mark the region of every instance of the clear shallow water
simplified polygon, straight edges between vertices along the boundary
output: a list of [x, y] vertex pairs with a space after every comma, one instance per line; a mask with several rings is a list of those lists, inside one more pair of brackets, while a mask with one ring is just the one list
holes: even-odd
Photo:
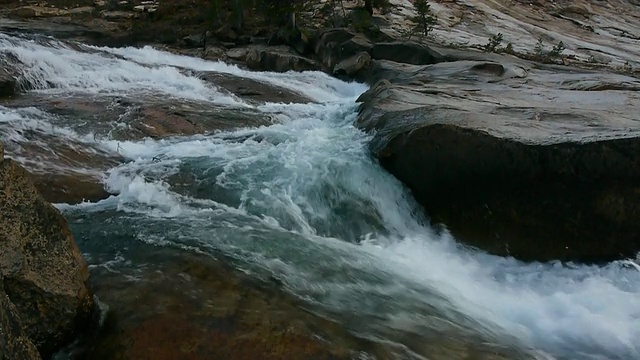
[[[254, 73], [221, 63], [173, 55], [148, 48], [107, 49], [79, 46], [73, 49], [52, 40], [31, 41], [0, 35], [0, 52], [10, 52], [26, 65], [24, 79], [35, 94], [60, 97], [80, 93], [104, 97], [162, 96], [168, 100], [195, 101], [241, 109], [248, 108], [273, 116], [273, 126], [216, 134], [158, 140], [122, 141], [91, 132], [91, 126], [33, 108], [0, 108], [0, 135], [16, 159], [30, 165], [19, 149], [39, 134], [70, 141], [98, 153], [120, 154], [127, 162], [102, 174], [106, 188], [120, 194], [100, 202], [72, 206], [59, 204], [71, 221], [81, 246], [95, 266], [142, 261], [138, 258], [122, 259], [123, 248], [132, 246], [131, 242], [161, 246], [177, 246], [194, 251], [223, 253], [234, 260], [237, 267], [256, 276], [277, 278], [287, 290], [306, 301], [314, 310], [338, 320], [360, 336], [397, 344], [416, 354], [429, 355], [423, 339], [456, 338], [467, 343], [490, 344], [511, 349], [514, 358], [603, 359], [640, 359], [640, 271], [619, 261], [603, 267], [553, 264], [526, 264], [463, 248], [446, 234], [431, 230], [404, 186], [380, 168], [367, 152], [367, 136], [352, 126], [357, 110], [355, 98], [367, 88], [359, 84], [348, 84], [319, 73], [288, 74]], [[181, 70], [222, 72], [274, 84], [306, 95], [318, 103], [251, 105]]]

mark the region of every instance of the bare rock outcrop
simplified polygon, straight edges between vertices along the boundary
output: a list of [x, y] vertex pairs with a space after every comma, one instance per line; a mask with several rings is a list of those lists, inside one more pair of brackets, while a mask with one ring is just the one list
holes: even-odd
[[[11, 160], [3, 159], [0, 163], [0, 276], [6, 296], [1, 301], [11, 301], [7, 308], [15, 309], [16, 316], [7, 319], [14, 322], [19, 317], [25, 333], [45, 358], [71, 341], [90, 324], [94, 308], [94, 300], [88, 285], [89, 275], [88, 268], [65, 220], [56, 208], [44, 200], [35, 187], [28, 172]], [[22, 341], [19, 333], [10, 341]], [[1, 149], [0, 155], [4, 155]]]
[[536, 65], [506, 57], [495, 61], [465, 60], [423, 66], [377, 61], [373, 65], [384, 79], [363, 95], [358, 126], [375, 134], [371, 143], [372, 151], [384, 167], [409, 186], [434, 223], [445, 225], [459, 241], [498, 255], [513, 256], [526, 261], [547, 261], [551, 260], [596, 262], [635, 256], [640, 249], [640, 226], [633, 214], [640, 212], [640, 125], [636, 110], [640, 105], [640, 82], [636, 79], [620, 75], [561, 67]]

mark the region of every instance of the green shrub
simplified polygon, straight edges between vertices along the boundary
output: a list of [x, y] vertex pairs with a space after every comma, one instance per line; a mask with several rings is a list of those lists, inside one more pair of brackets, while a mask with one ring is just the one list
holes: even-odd
[[498, 34], [491, 36], [487, 44], [485, 44], [484, 49], [485, 52], [496, 52], [503, 39], [503, 35], [502, 33], [498, 33]]

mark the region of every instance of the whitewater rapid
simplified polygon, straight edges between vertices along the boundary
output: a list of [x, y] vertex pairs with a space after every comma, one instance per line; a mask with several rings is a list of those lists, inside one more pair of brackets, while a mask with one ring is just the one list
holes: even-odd
[[[105, 188], [118, 195], [97, 203], [58, 206], [72, 219], [78, 214], [100, 214], [120, 219], [119, 226], [143, 224], [135, 234], [140, 241], [161, 246], [178, 245], [199, 251], [219, 250], [235, 259], [245, 271], [274, 276], [292, 293], [335, 318], [341, 319], [353, 332], [368, 338], [394, 342], [420, 356], [419, 344], [402, 342], [405, 337], [436, 333], [515, 347], [526, 357], [569, 359], [640, 359], [640, 270], [621, 261], [604, 266], [565, 264], [525, 264], [515, 260], [492, 256], [460, 246], [446, 233], [433, 230], [405, 187], [382, 169], [367, 151], [368, 136], [352, 126], [357, 114], [356, 99], [367, 87], [357, 83], [346, 83], [317, 72], [275, 74], [250, 72], [226, 64], [171, 54], [148, 47], [116, 49], [66, 45], [51, 39], [35, 41], [0, 34], [0, 53], [10, 53], [24, 65], [22, 77], [23, 88], [43, 96], [65, 96], [78, 93], [96, 96], [141, 96], [146, 94], [233, 108], [249, 108], [274, 118], [274, 125], [217, 134], [132, 141], [120, 140], [78, 129], [68, 120], [32, 107], [0, 107], [0, 135], [11, 151], [8, 156], [30, 165], [18, 149], [40, 134], [67, 140], [101, 153], [117, 154], [127, 161], [101, 174]], [[188, 71], [213, 71], [264, 82], [303, 94], [316, 103], [251, 105], [192, 75]], [[185, 185], [172, 179], [190, 174], [198, 180]]]

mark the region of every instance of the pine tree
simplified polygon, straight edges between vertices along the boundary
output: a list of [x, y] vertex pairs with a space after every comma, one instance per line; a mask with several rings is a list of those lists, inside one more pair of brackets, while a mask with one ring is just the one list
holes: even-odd
[[373, 0], [365, 0], [365, 8], [370, 15], [373, 15]]
[[426, 37], [430, 31], [433, 30], [433, 25], [437, 24], [437, 17], [431, 12], [430, 5], [427, 0], [414, 0], [414, 6], [416, 10], [417, 15], [411, 19], [414, 24], [414, 30], [421, 33]]
[[233, 0], [232, 4], [233, 14], [233, 23], [236, 29], [241, 30], [244, 28], [244, 5], [242, 1], [243, 0]]

